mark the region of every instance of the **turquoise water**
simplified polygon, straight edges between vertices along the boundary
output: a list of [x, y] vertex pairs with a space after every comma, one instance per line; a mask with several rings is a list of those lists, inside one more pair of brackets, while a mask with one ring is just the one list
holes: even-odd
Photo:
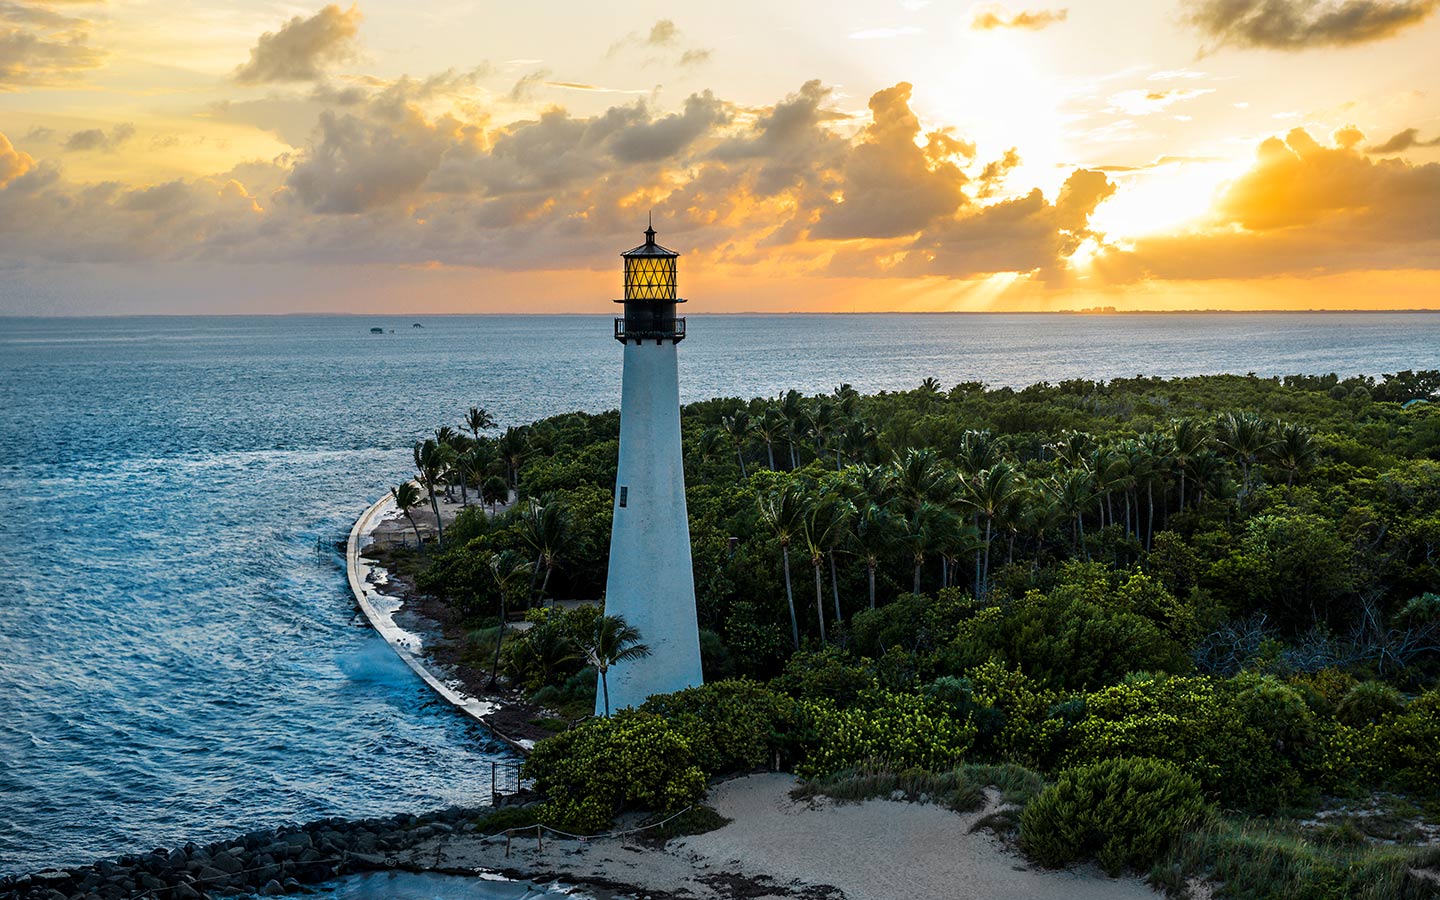
[[[368, 502], [406, 474], [411, 440], [477, 402], [507, 425], [570, 409], [602, 410], [619, 401], [620, 357], [608, 317], [426, 317], [422, 329], [399, 317], [0, 319], [0, 532], [0, 872], [13, 872], [328, 815], [368, 815], [480, 802], [488, 791], [486, 760], [506, 751], [433, 697], [368, 629], [354, 610], [335, 545]], [[684, 398], [828, 390], [844, 380], [864, 391], [911, 388], [926, 376], [1018, 386], [1041, 380], [1234, 371], [1348, 373], [1440, 368], [1440, 314], [1360, 315], [693, 317], [681, 353]]]

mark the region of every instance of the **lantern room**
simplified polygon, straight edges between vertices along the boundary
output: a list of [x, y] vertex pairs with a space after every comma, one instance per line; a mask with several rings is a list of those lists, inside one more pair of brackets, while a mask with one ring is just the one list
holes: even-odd
[[653, 225], [645, 231], [646, 243], [621, 254], [624, 261], [624, 298], [615, 302], [624, 304], [624, 315], [615, 319], [615, 338], [621, 342], [653, 340], [659, 343], [667, 340], [677, 342], [685, 337], [685, 319], [676, 315], [676, 304], [686, 302], [677, 296], [677, 262], [679, 254], [656, 243]]

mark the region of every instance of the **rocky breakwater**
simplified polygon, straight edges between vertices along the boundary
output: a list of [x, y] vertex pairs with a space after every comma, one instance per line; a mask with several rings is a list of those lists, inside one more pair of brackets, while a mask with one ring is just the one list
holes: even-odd
[[124, 898], [152, 898], [156, 900], [185, 900], [234, 895], [275, 896], [305, 891], [304, 885], [327, 881], [346, 874], [395, 867], [396, 854], [437, 836], [476, 831], [476, 818], [495, 812], [493, 806], [476, 809], [453, 809], [424, 814], [350, 820], [335, 818], [255, 832], [202, 846], [191, 843], [178, 847], [128, 855], [83, 866], [48, 870], [0, 879], [0, 900], [120, 900]]

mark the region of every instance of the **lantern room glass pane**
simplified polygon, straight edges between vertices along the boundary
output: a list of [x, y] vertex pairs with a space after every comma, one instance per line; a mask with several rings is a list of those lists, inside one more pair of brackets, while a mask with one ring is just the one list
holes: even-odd
[[624, 276], [624, 300], [651, 300], [672, 301], [677, 298], [677, 267], [675, 257], [653, 256], [625, 257]]

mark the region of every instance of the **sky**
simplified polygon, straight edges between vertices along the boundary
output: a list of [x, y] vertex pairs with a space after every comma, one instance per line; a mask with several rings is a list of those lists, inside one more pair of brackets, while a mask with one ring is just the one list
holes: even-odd
[[606, 312], [620, 285], [618, 253], [640, 242], [648, 215], [679, 261], [689, 312], [1440, 308], [1440, 0], [1174, 0], [1001, 4], [912, 0], [601, 4], [564, 0], [526, 4], [455, 0], [364, 0], [350, 5], [232, 0], [0, 0], [0, 314]]

